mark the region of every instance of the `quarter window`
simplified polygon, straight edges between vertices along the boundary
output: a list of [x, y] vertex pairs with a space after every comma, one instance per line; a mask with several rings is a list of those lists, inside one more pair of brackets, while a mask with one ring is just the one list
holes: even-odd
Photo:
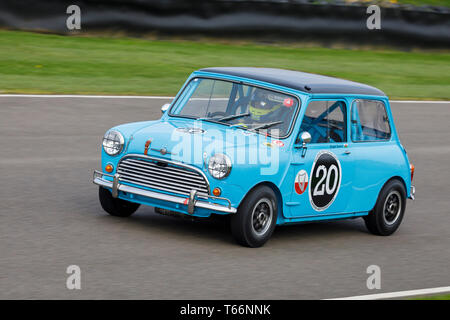
[[326, 101], [318, 100], [316, 101], [311, 101], [308, 106], [305, 112], [300, 130], [300, 134], [305, 131], [309, 132], [312, 138], [310, 143], [330, 143], [343, 142], [347, 141], [346, 132], [347, 132], [346, 125], [346, 107], [344, 101]]
[[358, 99], [353, 102], [351, 112], [351, 137], [353, 142], [368, 141], [377, 141], [390, 139], [391, 133], [388, 116], [387, 115], [385, 106], [383, 102], [374, 100], [368, 100]]

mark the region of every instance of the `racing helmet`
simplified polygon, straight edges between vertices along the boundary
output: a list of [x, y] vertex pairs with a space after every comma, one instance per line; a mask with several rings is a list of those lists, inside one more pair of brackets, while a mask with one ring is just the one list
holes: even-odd
[[280, 104], [273, 100], [275, 99], [270, 99], [269, 93], [264, 90], [260, 89], [256, 89], [254, 93], [252, 94], [249, 105], [249, 111], [251, 115], [251, 118], [255, 120], [259, 120], [263, 117], [268, 116], [272, 113], [280, 108]]

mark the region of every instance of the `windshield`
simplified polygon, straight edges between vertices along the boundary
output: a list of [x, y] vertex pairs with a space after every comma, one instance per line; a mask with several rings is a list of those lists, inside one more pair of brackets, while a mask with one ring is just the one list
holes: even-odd
[[232, 126], [237, 126], [244, 129], [259, 131], [260, 130], [267, 130], [268, 134], [280, 137], [287, 136], [295, 113], [298, 107], [298, 100], [293, 96], [253, 86], [221, 80], [202, 78], [193, 78], [185, 88], [171, 109], [170, 114], [173, 115], [221, 123]]

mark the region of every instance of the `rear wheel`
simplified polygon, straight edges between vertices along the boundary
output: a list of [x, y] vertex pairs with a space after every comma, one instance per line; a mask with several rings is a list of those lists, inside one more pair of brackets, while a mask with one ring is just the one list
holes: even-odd
[[233, 235], [237, 242], [244, 246], [253, 247], [260, 247], [266, 243], [274, 231], [276, 224], [278, 207], [275, 193], [270, 187], [264, 186], [260, 186], [247, 195], [239, 207], [237, 213], [231, 216], [231, 230]]
[[113, 198], [111, 192], [103, 187], [99, 187], [99, 197], [100, 203], [103, 209], [108, 213], [113, 216], [122, 217], [126, 217], [130, 216], [139, 208], [140, 204], [131, 202], [117, 198]]
[[399, 227], [403, 217], [406, 205], [406, 192], [403, 183], [397, 180], [392, 180], [385, 185], [381, 191], [379, 197], [375, 206], [369, 214], [368, 216], [364, 217], [365, 223], [370, 232], [377, 235], [388, 236], [395, 232]]

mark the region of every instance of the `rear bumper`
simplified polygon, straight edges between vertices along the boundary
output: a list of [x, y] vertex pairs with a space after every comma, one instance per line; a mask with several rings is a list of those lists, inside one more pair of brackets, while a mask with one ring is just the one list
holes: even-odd
[[[93, 176], [93, 183], [95, 184], [112, 190], [112, 196], [117, 198], [119, 194], [119, 191], [149, 198], [187, 206], [187, 210], [189, 214], [193, 214], [196, 207], [208, 210], [231, 214], [237, 212], [237, 209], [231, 206], [231, 202], [226, 198], [210, 196], [211, 195], [202, 195], [200, 196], [228, 202], [228, 205], [225, 205], [199, 200], [196, 192], [193, 189], [189, 197], [176, 196], [129, 186], [120, 183], [120, 174], [111, 175], [95, 170]], [[113, 178], [113, 181], [105, 180], [104, 176]]]
[[415, 191], [415, 186], [411, 186], [410, 193], [410, 199], [415, 200], [415, 193], [416, 189]]

